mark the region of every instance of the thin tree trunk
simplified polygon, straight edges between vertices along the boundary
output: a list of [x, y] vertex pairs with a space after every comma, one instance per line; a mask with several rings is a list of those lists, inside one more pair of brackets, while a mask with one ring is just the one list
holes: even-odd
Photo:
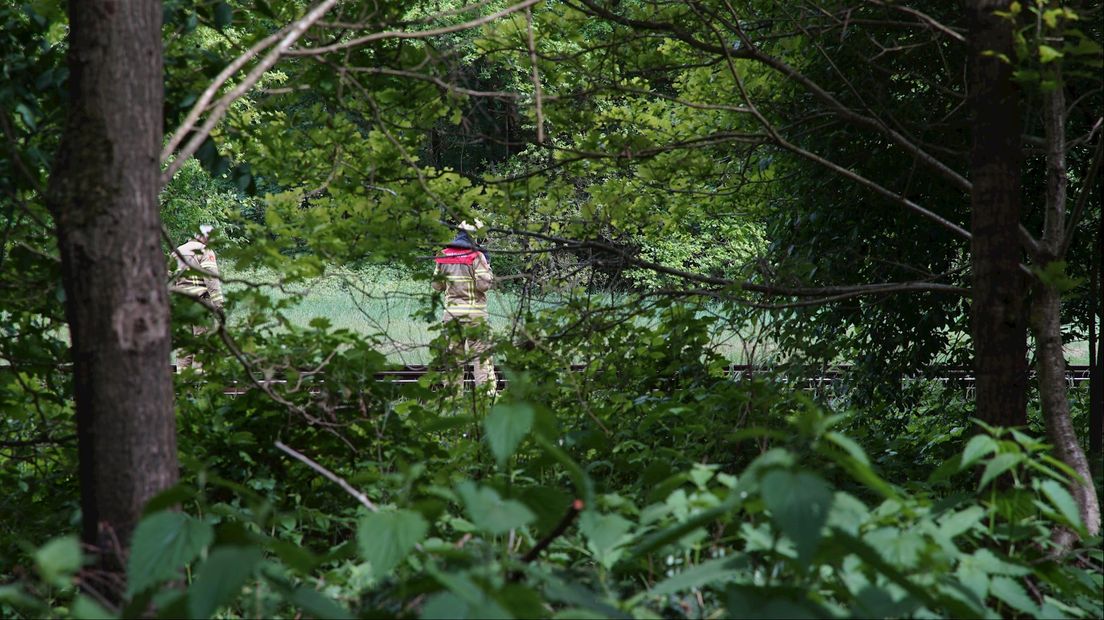
[[994, 51], [1012, 56], [1012, 26], [1007, 20], [993, 15], [993, 10], [1007, 10], [1008, 1], [1000, 0], [971, 0], [967, 3], [972, 51], [969, 94], [973, 115], [973, 142], [971, 152], [971, 213], [973, 293], [971, 313], [976, 377], [976, 412], [979, 418], [991, 424], [1003, 426], [1021, 426], [1026, 424], [1027, 343], [1027, 319], [1024, 306], [1026, 283], [1020, 268], [1021, 256], [1019, 230], [1021, 218], [1021, 122], [1020, 97], [1011, 79], [1011, 67], [985, 52]]
[[[1079, 506], [1081, 518], [1090, 535], [1098, 534], [1101, 523], [1101, 513], [1088, 461], [1074, 429], [1070, 413], [1062, 335], [1061, 294], [1055, 283], [1038, 277], [1033, 285], [1031, 324], [1036, 342], [1037, 370], [1042, 411], [1049, 441], [1054, 447], [1055, 456], [1076, 472], [1081, 479], [1070, 482], [1070, 491]], [[1053, 74], [1058, 87], [1044, 95], [1044, 120], [1047, 148], [1047, 175], [1046, 206], [1039, 264], [1045, 269], [1050, 262], [1058, 259], [1060, 250], [1064, 245], [1068, 184], [1065, 131], [1066, 107], [1060, 69], [1055, 68]], [[1055, 539], [1064, 547], [1073, 542], [1072, 533], [1060, 532]]]
[[108, 568], [115, 556], [115, 540], [125, 549], [146, 500], [176, 482], [178, 473], [170, 355], [169, 316], [165, 258], [161, 250], [158, 195], [162, 133], [163, 76], [161, 42], [162, 4], [153, 0], [82, 0], [69, 2], [69, 95], [65, 129], [49, 182], [48, 203], [54, 218], [62, 263], [66, 315], [70, 329], [78, 437], [83, 540], [98, 547]]
[[[1075, 431], [1070, 414], [1061, 334], [1060, 297], [1053, 287], [1040, 283], [1034, 288], [1032, 322], [1037, 345], [1037, 369], [1041, 402], [1048, 440], [1053, 446], [1054, 456], [1073, 469], [1083, 479], [1071, 482], [1069, 489], [1078, 504], [1081, 518], [1091, 536], [1100, 532], [1101, 513], [1089, 464]], [[1072, 537], [1065, 533], [1059, 540], [1065, 545], [1072, 543]]]
[[[1090, 454], [1099, 469], [1101, 465], [1102, 447], [1104, 443], [1104, 359], [1104, 338], [1097, 326], [1101, 324], [1100, 319], [1104, 314], [1101, 310], [1101, 289], [1104, 284], [1101, 277], [1102, 267], [1104, 263], [1104, 217], [1100, 217], [1096, 238], [1095, 250], [1092, 257], [1091, 282], [1090, 323], [1089, 354], [1090, 358], [1089, 440]], [[1087, 186], [1083, 191], [1092, 191]]]

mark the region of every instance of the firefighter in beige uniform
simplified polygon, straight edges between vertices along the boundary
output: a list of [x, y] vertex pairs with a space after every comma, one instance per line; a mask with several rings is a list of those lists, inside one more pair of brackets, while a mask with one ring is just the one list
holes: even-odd
[[[484, 386], [493, 393], [496, 387], [496, 377], [489, 351], [489, 328], [486, 293], [493, 287], [494, 277], [485, 254], [469, 234], [483, 227], [477, 219], [474, 226], [461, 222], [459, 234], [435, 257], [436, 265], [432, 285], [434, 289], [445, 293], [443, 320], [449, 344], [445, 356], [450, 360], [459, 359], [472, 362], [474, 379], [477, 385]], [[454, 376], [449, 384], [456, 384]]]
[[[215, 253], [207, 244], [213, 227], [205, 224], [200, 226], [199, 234], [189, 241], [177, 247], [173, 253], [176, 263], [176, 268], [171, 290], [178, 293], [200, 300], [221, 310], [223, 303], [219, 273]], [[200, 365], [195, 362], [195, 352], [182, 352], [177, 361], [178, 369], [193, 367], [198, 369]], [[205, 334], [208, 330], [207, 326], [193, 325], [193, 335], [199, 336]]]

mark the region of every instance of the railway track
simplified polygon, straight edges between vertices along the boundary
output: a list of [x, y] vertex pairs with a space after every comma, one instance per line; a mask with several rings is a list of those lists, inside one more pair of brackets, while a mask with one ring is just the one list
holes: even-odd
[[[431, 370], [428, 366], [408, 365], [400, 368], [376, 372], [373, 380], [398, 385], [415, 384]], [[973, 388], [975, 381], [974, 373], [971, 369], [957, 368], [947, 368], [932, 376], [917, 378], [943, 382], [948, 385], [968, 390]], [[798, 379], [804, 388], [813, 388], [830, 387], [845, 379], [850, 367], [840, 366]], [[1090, 367], [1086, 365], [1072, 365], [1067, 368], [1066, 374], [1067, 384], [1074, 387], [1089, 382]], [[736, 379], [769, 372], [770, 368], [735, 364], [727, 367], [726, 371], [731, 378]], [[234, 382], [223, 390], [228, 395], [240, 395], [254, 388], [249, 382]], [[507, 384], [503, 367], [496, 367], [499, 389], [504, 388]], [[474, 384], [470, 367], [465, 372], [464, 385], [469, 386]], [[263, 382], [269, 385], [284, 385], [287, 381], [280, 379], [273, 379]], [[580, 372], [585, 369], [585, 365], [574, 365], [570, 368], [572, 372]]]

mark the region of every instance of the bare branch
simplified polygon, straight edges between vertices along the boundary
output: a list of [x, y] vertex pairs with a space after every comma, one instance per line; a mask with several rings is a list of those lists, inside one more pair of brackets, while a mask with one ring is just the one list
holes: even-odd
[[437, 77], [417, 72], [379, 67], [349, 67], [345, 69], [351, 73], [362, 73], [376, 75], [388, 75], [424, 81], [432, 83], [447, 91], [468, 96], [518, 100], [522, 95], [505, 91], [484, 91], [468, 89], [448, 82]]
[[898, 292], [938, 292], [970, 297], [970, 290], [963, 287], [926, 281], [880, 283], [876, 284], [815, 287], [786, 287], [700, 274], [674, 268], [633, 256], [621, 248], [596, 240], [573, 240], [537, 232], [514, 229], [507, 229], [492, 227], [489, 231], [528, 236], [560, 244], [589, 247], [614, 255], [629, 264], [686, 280], [719, 287], [731, 288], [768, 295], [788, 297], [820, 297], [840, 295], [879, 294]]
[[338, 485], [344, 490], [372, 512], [378, 512], [378, 507], [363, 493], [355, 489], [345, 480], [327, 469], [303, 454], [291, 448], [280, 441], [276, 441], [274, 445], [279, 449], [307, 465], [317, 472]]
[[[751, 112], [770, 135], [774, 142], [783, 148], [824, 167], [844, 177], [854, 181], [872, 190], [876, 193], [940, 225], [965, 240], [971, 240], [971, 234], [960, 226], [867, 178], [823, 157], [789, 142], [779, 134], [773, 125], [758, 109], [752, 100], [733, 61], [733, 57], [725, 47], [725, 52], [730, 72], [735, 80], [742, 99]], [[750, 42], [738, 25], [733, 24], [742, 40], [750, 47]], [[725, 0], [730, 9], [731, 5]], [[719, 33], [715, 33], [720, 38]]]
[[197, 122], [219, 90], [228, 80], [257, 55], [277, 41], [285, 33], [285, 27], [259, 41], [225, 67], [212, 81], [193, 105], [188, 115], [173, 133], [160, 154], [160, 160], [163, 164], [171, 157], [173, 153]]
[[967, 40], [965, 36], [926, 14], [920, 11], [907, 6], [903, 6], [882, 1], [883, 0], [867, 0], [868, 3], [874, 5], [892, 9], [914, 16], [920, 21], [945, 34], [954, 40], [964, 44]]
[[286, 56], [310, 56], [324, 54], [360, 46], [370, 42], [387, 39], [420, 39], [474, 28], [529, 7], [544, 0], [525, 0], [495, 13], [455, 25], [421, 31], [413, 31], [393, 30], [375, 33], [346, 41], [315, 48], [299, 48], [286, 50]]
[[[301, 18], [287, 27], [278, 41], [259, 63], [255, 65], [237, 86], [220, 98], [211, 108], [206, 120], [200, 128], [191, 133], [191, 137], [162, 174], [160, 185], [164, 186], [192, 155], [196, 152], [215, 126], [225, 114], [232, 103], [250, 90], [260, 79], [309, 28], [337, 4], [338, 0], [323, 0]], [[166, 163], [171, 153], [171, 149], [162, 152], [162, 164]], [[184, 138], [179, 129], [180, 137], [174, 136], [169, 140], [178, 143]], [[187, 126], [180, 129], [187, 131]]]
[[[1094, 157], [1087, 172], [1082, 177], [1082, 181], [1075, 206], [1064, 233], [1058, 256], [1060, 258], [1065, 256], [1072, 241], [1076, 227], [1080, 222], [1089, 198], [1093, 192], [1096, 176], [1099, 172], [1104, 154], [1104, 138], [1097, 141]], [[1099, 119], [1097, 125], [1102, 124]]]

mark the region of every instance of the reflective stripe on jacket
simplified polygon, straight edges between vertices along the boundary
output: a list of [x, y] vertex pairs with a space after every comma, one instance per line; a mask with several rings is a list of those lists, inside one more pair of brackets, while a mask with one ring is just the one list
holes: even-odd
[[198, 240], [192, 240], [178, 247], [173, 254], [177, 264], [176, 275], [173, 282], [172, 288], [189, 296], [200, 297], [208, 293], [211, 302], [217, 306], [221, 306], [223, 302], [217, 262], [214, 251], [208, 248]]
[[487, 317], [487, 303], [486, 292], [493, 287], [494, 276], [487, 261], [482, 252], [471, 249], [447, 247], [435, 258], [436, 264], [432, 286], [436, 290], [445, 292], [445, 319], [463, 316]]

